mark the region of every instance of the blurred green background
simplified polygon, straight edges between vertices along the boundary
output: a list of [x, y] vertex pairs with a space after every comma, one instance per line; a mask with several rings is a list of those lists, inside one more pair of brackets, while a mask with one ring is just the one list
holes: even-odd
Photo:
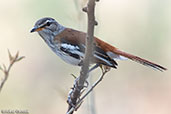
[[[119, 65], [117, 70], [113, 69], [108, 73], [101, 84], [97, 86], [94, 93], [95, 97], [95, 101], [96, 113], [101, 114], [107, 113], [114, 114], [171, 114], [171, 50], [171, 0], [101, 0], [96, 6], [96, 18], [99, 24], [95, 30], [95, 35], [107, 42], [123, 50], [145, 58], [163, 65], [169, 69], [165, 72], [154, 71], [154, 70], [135, 63], [131, 61], [118, 61]], [[73, 77], [69, 74], [79, 75], [79, 68], [65, 63], [51, 51], [40, 37], [35, 33], [31, 35], [30, 31], [34, 24], [38, 19], [46, 16], [55, 18], [57, 21], [65, 26], [84, 31], [87, 29], [87, 15], [80, 10], [86, 4], [86, 0], [50, 0], [46, 1], [40, 0], [12, 0], [10, 1], [0, 0], [0, 64], [4, 63], [8, 65], [8, 59], [7, 48], [14, 54], [19, 51], [21, 55], [27, 56], [24, 60], [15, 64], [10, 73], [10, 76], [0, 94], [0, 110], [13, 110], [17, 109], [22, 110], [27, 110], [31, 114], [64, 114], [67, 109], [67, 105], [66, 101], [68, 92], [74, 81]], [[89, 109], [85, 101], [77, 113], [80, 114], [90, 114]], [[92, 73], [93, 80], [95, 80], [99, 77], [100, 68]], [[3, 78], [3, 73], [0, 71], [0, 79]]]

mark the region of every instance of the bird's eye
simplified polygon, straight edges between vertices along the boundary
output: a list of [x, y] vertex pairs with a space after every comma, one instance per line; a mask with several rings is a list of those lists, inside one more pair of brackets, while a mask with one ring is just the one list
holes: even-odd
[[49, 25], [52, 23], [48, 22], [46, 24], [47, 26], [51, 26]]

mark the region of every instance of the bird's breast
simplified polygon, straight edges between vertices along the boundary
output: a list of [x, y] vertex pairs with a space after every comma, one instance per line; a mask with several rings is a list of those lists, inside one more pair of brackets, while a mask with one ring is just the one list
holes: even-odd
[[53, 41], [53, 40], [50, 40], [46, 41], [47, 44], [51, 49], [54, 53], [67, 63], [74, 65], [79, 65], [81, 61], [81, 57], [82, 58], [77, 49], [77, 47], [74, 47], [70, 45], [66, 44], [60, 44], [56, 42]]

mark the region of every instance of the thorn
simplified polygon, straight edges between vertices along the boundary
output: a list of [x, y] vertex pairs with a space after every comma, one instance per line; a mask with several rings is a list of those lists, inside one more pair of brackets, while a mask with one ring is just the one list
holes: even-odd
[[88, 12], [88, 8], [86, 7], [85, 7], [81, 9], [83, 10], [81, 11]]
[[96, 20], [94, 24], [96, 27], [98, 24], [98, 22]]

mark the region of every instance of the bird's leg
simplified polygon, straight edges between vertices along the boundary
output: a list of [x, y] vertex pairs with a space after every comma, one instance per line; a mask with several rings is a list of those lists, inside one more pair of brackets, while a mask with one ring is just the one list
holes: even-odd
[[102, 74], [106, 72], [110, 71], [111, 67], [103, 65], [98, 66], [101, 68]]
[[102, 65], [101, 65], [99, 66], [103, 74], [104, 70]]
[[100, 64], [97, 64], [95, 65], [91, 68], [89, 69], [88, 73], [89, 73], [94, 70], [100, 66]]

